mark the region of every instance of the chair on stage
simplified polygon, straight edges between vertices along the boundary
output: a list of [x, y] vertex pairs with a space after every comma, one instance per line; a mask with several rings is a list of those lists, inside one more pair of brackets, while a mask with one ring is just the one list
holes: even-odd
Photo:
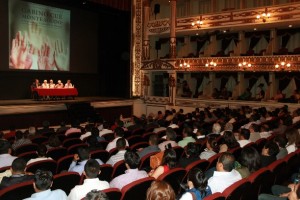
[[72, 188], [74, 188], [77, 184], [78, 186], [81, 176], [76, 172], [65, 172], [60, 174], [54, 175], [53, 179], [53, 183], [51, 189], [51, 190], [60, 189], [64, 191], [65, 191], [66, 194], [69, 194]]
[[121, 199], [123, 200], [127, 200], [140, 199], [138, 200], [146, 199], [146, 197], [147, 191], [151, 184], [155, 179], [151, 177], [146, 177], [133, 182], [123, 187], [121, 191], [122, 195]]

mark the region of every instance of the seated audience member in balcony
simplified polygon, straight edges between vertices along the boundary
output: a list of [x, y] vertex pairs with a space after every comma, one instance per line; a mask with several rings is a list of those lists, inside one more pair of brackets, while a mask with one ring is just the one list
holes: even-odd
[[293, 124], [295, 124], [300, 121], [300, 108], [296, 109], [298, 110], [293, 111], [292, 117], [294, 118], [292, 120]]
[[108, 122], [104, 122], [103, 124], [103, 128], [99, 133], [100, 137], [101, 137], [106, 134], [111, 133], [112, 133], [114, 132], [110, 129], [108, 128], [110, 127]]
[[192, 199], [202, 200], [207, 196], [212, 194], [210, 187], [207, 184], [207, 179], [201, 169], [197, 168], [195, 168], [190, 171], [187, 176], [187, 181], [186, 192], [181, 196], [180, 200], [194, 200]]
[[233, 124], [228, 122], [227, 122], [224, 127], [224, 129], [221, 133], [220, 131], [220, 135], [224, 135], [224, 132], [227, 131], [231, 131], [232, 133], [233, 129]]
[[278, 128], [273, 129], [273, 133], [277, 135], [283, 135], [289, 126], [290, 127], [292, 124], [292, 119], [291, 115], [287, 115], [282, 118], [280, 119], [279, 120]]
[[[88, 147], [79, 147], [77, 151], [77, 154], [74, 154], [74, 158], [68, 170], [69, 171], [77, 172], [81, 175], [83, 173], [85, 164], [87, 163], [90, 158], [90, 151]], [[104, 163], [99, 159], [96, 160], [100, 166], [102, 164]]]
[[214, 88], [211, 96], [213, 99], [218, 99], [220, 95], [220, 91], [216, 88]]
[[287, 99], [287, 102], [294, 103], [298, 103], [300, 99], [300, 95], [298, 90], [296, 90], [298, 89], [294, 90], [293, 94]]
[[50, 89], [54, 89], [55, 88], [55, 84], [51, 78], [49, 81], [49, 87]]
[[110, 157], [108, 161], [107, 160], [106, 164], [109, 164], [113, 166], [119, 161], [124, 160], [124, 156], [126, 152], [126, 140], [123, 138], [119, 138], [116, 142], [116, 147], [118, 151], [117, 154], [114, 155]]
[[215, 138], [216, 137], [210, 136], [209, 136], [206, 143], [206, 150], [205, 148], [203, 152], [201, 152], [200, 157], [200, 159], [205, 159], [207, 160], [218, 152], [219, 150], [218, 144]]
[[226, 101], [229, 97], [229, 92], [228, 92], [226, 87], [223, 87], [221, 90], [221, 91], [219, 98], [221, 99], [225, 99]]
[[109, 200], [108, 196], [105, 194], [107, 193], [105, 193], [100, 190], [91, 190], [82, 200]]
[[[124, 131], [121, 127], [117, 127], [114, 131], [114, 135], [115, 139], [108, 144], [106, 148], [106, 152], [107, 150], [108, 152], [113, 149], [116, 148], [116, 144], [117, 140], [124, 137]], [[127, 148], [129, 145], [127, 140], [125, 139], [124, 139], [126, 143]]]
[[240, 131], [238, 143], [239, 143], [241, 148], [243, 148], [243, 147], [251, 142], [249, 139], [250, 137], [250, 133], [249, 129], [241, 129]]
[[46, 120], [47, 121], [43, 121], [42, 124], [43, 128], [42, 128], [38, 130], [38, 134], [49, 133], [54, 133], [54, 131], [55, 133], [54, 128], [50, 128], [50, 122]]
[[80, 124], [79, 120], [74, 120], [71, 124], [71, 128], [70, 128], [65, 132], [65, 136], [67, 136], [72, 133], [81, 132], [80, 125]]
[[234, 183], [242, 179], [242, 178], [239, 172], [234, 169], [235, 158], [232, 154], [228, 152], [224, 152], [219, 158], [216, 165], [216, 170], [211, 178], [208, 179], [208, 185], [211, 189], [212, 193], [221, 192], [221, 193], [228, 187]]
[[291, 129], [285, 132], [287, 140], [288, 140], [286, 147], [288, 154], [289, 154], [297, 150], [300, 146], [300, 138], [299, 131], [297, 129], [293, 128], [294, 129]]
[[40, 144], [37, 149], [38, 158], [33, 158], [28, 161], [27, 164], [28, 165], [35, 162], [46, 160], [52, 160], [52, 158], [48, 157], [47, 156], [47, 148], [44, 144]]
[[139, 149], [138, 154], [140, 158], [142, 158], [146, 155], [150, 153], [159, 152], [160, 150], [160, 148], [158, 146], [158, 136], [154, 134], [150, 136], [149, 139], [148, 144], [149, 142], [149, 146], [142, 149]]
[[19, 147], [26, 144], [30, 144], [32, 143], [30, 139], [26, 138], [25, 134], [21, 131], [17, 131], [16, 134], [15, 141], [12, 145], [12, 149], [15, 150]]
[[137, 169], [139, 168], [140, 158], [137, 153], [130, 151], [129, 151], [125, 153], [124, 158], [125, 164], [127, 169], [123, 175], [120, 175], [112, 180], [110, 183], [110, 187], [113, 188], [117, 188], [121, 190], [123, 187], [133, 182], [134, 181], [147, 177], [148, 177], [148, 175], [146, 171]]
[[240, 145], [237, 141], [233, 133], [234, 132], [229, 131], [225, 131], [222, 140], [221, 138], [219, 149], [220, 147], [219, 153], [228, 151], [229, 150], [233, 149], [240, 146]]
[[49, 137], [48, 142], [46, 145], [47, 150], [49, 150], [53, 148], [62, 147], [62, 144], [59, 138], [56, 134], [53, 134]]
[[261, 153], [261, 166], [264, 167], [265, 167], [277, 160], [276, 156], [279, 152], [279, 148], [276, 143], [272, 141], [268, 141], [264, 146]]
[[150, 187], [148, 188], [146, 196], [146, 200], [163, 200], [161, 199], [168, 200], [175, 200], [176, 198], [176, 197], [175, 193], [173, 189], [167, 182], [163, 181], [156, 180], [152, 182]]
[[64, 84], [60, 81], [62, 80], [58, 80], [56, 86], [55, 84], [55, 88], [61, 89], [59, 88], [64, 88]]
[[199, 145], [195, 145], [197, 144], [191, 142], [190, 144], [189, 142], [185, 148], [185, 153], [186, 157], [180, 158], [178, 162], [178, 165], [183, 168], [184, 168], [191, 163], [196, 161], [199, 160], [199, 156], [200, 152], [198, 146]]
[[251, 90], [249, 87], [247, 88], [246, 89], [243, 94], [241, 94], [238, 98], [238, 100], [250, 100], [252, 95]]
[[45, 89], [49, 89], [49, 85], [47, 80], [44, 80], [41, 86], [41, 88]]
[[212, 127], [212, 131], [209, 135], [213, 134], [220, 135], [221, 131], [221, 125], [217, 122], [215, 123], [214, 123]]
[[11, 144], [6, 140], [0, 140], [0, 168], [8, 166], [11, 166], [14, 159], [18, 158], [14, 156], [11, 156], [12, 151], [11, 146]]
[[171, 145], [171, 147], [174, 147], [179, 145], [176, 142], [176, 133], [172, 128], [168, 127], [166, 130], [166, 141], [163, 142], [158, 145], [159, 149], [162, 151], [164, 151], [166, 148], [166, 146]]
[[276, 94], [273, 99], [276, 101], [281, 102], [282, 102], [283, 98], [284, 100], [284, 95], [281, 90], [278, 89]]
[[242, 151], [240, 156], [238, 160], [239, 161], [235, 163], [235, 169], [239, 172], [243, 179], [247, 177], [254, 172], [261, 168], [261, 159], [259, 154], [255, 148], [251, 147], [244, 147]]
[[279, 151], [277, 155], [276, 156], [277, 160], [284, 158], [288, 153], [287, 148], [286, 150], [287, 141], [286, 137], [280, 136], [281, 135], [276, 135], [273, 141], [278, 145], [279, 149]]
[[34, 178], [32, 175], [28, 175], [25, 173], [26, 163], [25, 159], [21, 158], [17, 158], [12, 162], [11, 171], [11, 176], [7, 177], [3, 177], [3, 178], [0, 185], [0, 189], [3, 189], [14, 184], [15, 184], [31, 180]]
[[106, 181], [100, 181], [97, 176], [100, 174], [100, 167], [99, 163], [95, 160], [94, 159], [90, 159], [89, 162], [88, 160], [84, 166], [84, 169], [83, 173], [86, 177], [82, 185], [78, 185], [73, 188], [68, 196], [68, 199], [71, 200], [79, 200], [83, 199], [86, 195], [86, 194], [92, 190], [104, 190], [109, 188], [109, 183]]
[[185, 79], [182, 84], [182, 93], [181, 97], [191, 97], [192, 96], [192, 92], [189, 86], [187, 81]]
[[260, 100], [259, 101], [263, 99], [264, 99], [265, 95], [265, 92], [263, 86], [264, 88], [264, 84], [260, 83], [262, 84], [259, 84], [256, 90], [255, 96], [256, 94], [256, 100]]
[[68, 79], [64, 87], [65, 88], [74, 88], [74, 85], [72, 84], [70, 79]]
[[206, 140], [207, 131], [199, 125], [197, 129], [194, 129], [195, 136], [196, 142], [200, 142], [200, 143]]
[[149, 172], [149, 176], [154, 177], [156, 180], [161, 174], [165, 173], [171, 169], [175, 168], [177, 166], [176, 153], [172, 148], [170, 149], [166, 149], [164, 152], [164, 154], [162, 160], [161, 165], [154, 170], [153, 170]]
[[179, 141], [178, 144], [180, 146], [183, 148], [189, 143], [191, 142], [195, 142], [196, 140], [192, 137], [193, 135], [193, 130], [189, 127], [185, 127], [183, 130], [183, 140]]
[[31, 197], [24, 199], [27, 200], [54, 200], [52, 199], [59, 200], [67, 200], [67, 196], [65, 192], [60, 189], [52, 190], [50, 189], [52, 185], [53, 181], [53, 175], [50, 171], [46, 171], [38, 169], [35, 174], [34, 177], [34, 181], [33, 186], [36, 193], [32, 194]]

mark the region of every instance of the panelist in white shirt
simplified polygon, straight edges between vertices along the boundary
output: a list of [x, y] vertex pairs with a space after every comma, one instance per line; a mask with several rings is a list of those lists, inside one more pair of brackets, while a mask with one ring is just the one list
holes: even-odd
[[55, 88], [64, 88], [64, 84], [60, 81], [62, 80], [58, 80], [57, 85], [56, 83]]
[[55, 85], [52, 79], [50, 79], [49, 88], [51, 89], [55, 88]]
[[48, 89], [49, 88], [49, 84], [48, 84], [47, 80], [44, 80], [42, 86], [41, 84], [41, 88], [46, 89], [47, 88]]
[[72, 84], [70, 79], [66, 81], [68, 82], [65, 84], [64, 88], [74, 88], [73, 84]]

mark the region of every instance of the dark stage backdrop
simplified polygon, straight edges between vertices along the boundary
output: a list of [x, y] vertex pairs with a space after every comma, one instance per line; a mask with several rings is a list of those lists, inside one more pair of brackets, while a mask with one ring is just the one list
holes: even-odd
[[104, 96], [130, 98], [130, 43], [131, 13], [127, 11], [122, 11], [95, 4], [88, 4], [84, 5], [79, 1], [57, 0], [31, 0], [30, 2], [42, 4], [60, 8], [70, 10], [71, 14], [70, 33], [70, 72], [47, 71], [27, 70], [15, 70], [9, 69], [9, 43], [8, 10], [8, 0], [1, 0], [0, 3], [0, 67], [0, 99], [25, 99], [31, 97], [30, 86], [35, 78], [38, 78], [41, 82], [45, 79], [52, 79], [56, 82], [59, 78], [65, 83], [67, 79], [71, 79], [79, 91], [79, 96]]

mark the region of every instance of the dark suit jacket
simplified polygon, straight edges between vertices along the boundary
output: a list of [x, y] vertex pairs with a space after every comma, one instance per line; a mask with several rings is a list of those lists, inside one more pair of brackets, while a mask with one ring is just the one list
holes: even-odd
[[4, 177], [1, 182], [0, 187], [0, 189], [3, 189], [14, 184], [15, 184], [31, 180], [33, 180], [34, 176], [32, 175], [28, 175], [22, 174], [20, 175], [13, 175], [9, 177]]

